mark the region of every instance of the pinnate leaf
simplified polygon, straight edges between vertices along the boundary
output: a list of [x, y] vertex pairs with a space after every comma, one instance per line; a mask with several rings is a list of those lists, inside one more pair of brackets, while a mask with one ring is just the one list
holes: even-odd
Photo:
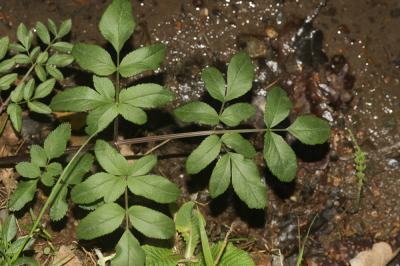
[[115, 89], [114, 85], [110, 79], [109, 78], [99, 77], [94, 75], [93, 78], [94, 87], [98, 93], [99, 93], [105, 97], [110, 99], [114, 99], [115, 95]]
[[9, 89], [11, 85], [17, 78], [18, 77], [16, 73], [13, 73], [5, 75], [0, 78], [0, 91]]
[[128, 212], [131, 224], [136, 229], [143, 234], [148, 237], [160, 239], [168, 239], [172, 237], [175, 233], [175, 226], [173, 220], [164, 214], [146, 207], [136, 205], [129, 208]]
[[119, 227], [123, 220], [125, 216], [125, 210], [116, 203], [106, 203], [98, 208], [94, 211], [89, 214], [83, 219], [81, 221], [77, 228], [77, 235], [79, 239], [90, 240], [110, 233], [114, 231]]
[[53, 221], [58, 221], [62, 219], [66, 214], [68, 209], [68, 204], [66, 199], [67, 197], [68, 192], [68, 188], [65, 184], [55, 199], [50, 208], [50, 219]]
[[252, 160], [244, 158], [242, 155], [232, 153], [230, 154], [232, 166], [232, 184], [234, 189], [236, 193], [242, 201], [246, 203], [249, 208], [261, 209], [266, 206], [266, 187], [261, 181], [259, 173], [256, 164]]
[[146, 123], [147, 121], [147, 114], [141, 109], [126, 103], [122, 103], [118, 104], [118, 113], [121, 114], [124, 119], [138, 125], [142, 125]]
[[60, 28], [57, 34], [57, 38], [61, 38], [65, 36], [70, 32], [72, 25], [72, 21], [71, 19], [67, 19], [61, 23]]
[[47, 161], [47, 156], [45, 150], [40, 146], [35, 144], [31, 146], [30, 151], [31, 162], [36, 165], [42, 167], [43, 167], [46, 165]]
[[24, 177], [29, 178], [36, 178], [41, 174], [39, 166], [29, 162], [21, 162], [16, 165], [16, 169], [19, 174]]
[[131, 165], [128, 167], [130, 168], [129, 175], [132, 176], [138, 176], [145, 175], [150, 172], [153, 167], [157, 164], [157, 157], [154, 155], [146, 155], [148, 156], [144, 156], [137, 160]]
[[22, 181], [18, 183], [17, 188], [12, 195], [8, 203], [8, 206], [11, 211], [17, 211], [24, 207], [26, 203], [30, 202], [33, 198], [35, 194], [37, 185], [37, 180], [32, 180], [28, 181]]
[[87, 127], [85, 128], [85, 132], [89, 135], [91, 135], [100, 132], [109, 126], [112, 122], [118, 115], [118, 111], [117, 106], [113, 103], [109, 103], [90, 111], [87, 117]]
[[125, 230], [124, 234], [122, 236], [118, 242], [116, 248], [116, 255], [111, 261], [111, 266], [140, 266], [145, 265], [146, 258], [145, 253], [137, 239], [135, 238], [129, 230]]
[[177, 200], [181, 193], [178, 187], [173, 183], [164, 177], [159, 176], [155, 175], [147, 175], [143, 176], [130, 176], [128, 179], [128, 186], [131, 192], [137, 195], [139, 195], [152, 200], [159, 203], [169, 203], [173, 202]]
[[255, 148], [253, 146], [247, 139], [243, 138], [241, 134], [235, 133], [225, 133], [221, 138], [222, 142], [231, 149], [232, 149], [236, 152], [248, 158], [252, 158], [255, 156], [256, 152]]
[[50, 44], [50, 35], [48, 30], [46, 26], [41, 22], [37, 22], [36, 25], [36, 32], [41, 41], [46, 44]]
[[32, 101], [27, 103], [29, 109], [34, 112], [44, 114], [50, 114], [52, 111], [49, 106], [46, 105], [40, 102], [36, 101]]
[[65, 182], [69, 184], [78, 184], [81, 182], [82, 178], [85, 174], [91, 170], [93, 164], [94, 158], [94, 156], [88, 153], [81, 156], [77, 158], [72, 162], [70, 167], [66, 170], [65, 175]]
[[7, 113], [9, 116], [13, 126], [16, 131], [19, 132], [21, 131], [22, 123], [22, 111], [21, 107], [18, 104], [12, 103], [8, 105], [7, 109]]
[[122, 77], [128, 77], [136, 75], [144, 71], [151, 70], [156, 70], [160, 65], [164, 59], [166, 53], [166, 49], [165, 45], [159, 43], [140, 48], [132, 52], [125, 56], [121, 62], [119, 71]]
[[252, 65], [250, 57], [244, 53], [239, 53], [234, 55], [231, 60], [228, 67], [227, 76], [227, 89], [225, 99], [227, 101], [237, 98], [245, 94], [251, 89], [254, 76], [254, 66]]
[[110, 75], [116, 71], [116, 67], [109, 53], [105, 50], [99, 46], [90, 44], [85, 44], [79, 43], [74, 45], [72, 53], [77, 63], [84, 69], [92, 72], [100, 76], [106, 76]]
[[286, 143], [282, 137], [272, 132], [266, 132], [264, 140], [264, 157], [269, 169], [280, 181], [287, 182], [291, 182], [294, 178], [296, 174], [297, 170], [297, 165], [296, 156], [294, 152], [290, 146]]
[[55, 85], [56, 80], [54, 79], [50, 79], [38, 85], [36, 89], [34, 94], [33, 99], [38, 99], [43, 98], [49, 95], [53, 89]]
[[95, 108], [100, 107], [110, 102], [110, 100], [104, 97], [92, 89], [84, 86], [72, 88], [59, 93], [55, 96], [54, 96], [50, 105], [51, 109], [55, 111], [64, 111], [81, 112], [90, 110]]
[[105, 141], [103, 140], [96, 140], [95, 151], [96, 158], [99, 163], [104, 170], [111, 174], [116, 175], [129, 175], [129, 167], [126, 159]]
[[83, 182], [76, 185], [71, 191], [71, 197], [74, 203], [81, 204], [86, 204], [94, 202], [99, 199], [103, 198], [107, 194], [114, 188], [111, 185], [116, 176], [107, 173], [101, 172], [93, 175], [88, 178]]
[[136, 107], [143, 108], [153, 108], [160, 107], [171, 101], [173, 98], [173, 94], [169, 91], [165, 89], [161, 86], [157, 84], [151, 83], [146, 83], [130, 87], [121, 91], [119, 98], [119, 102], [128, 104]]
[[329, 138], [330, 134], [330, 130], [329, 123], [325, 120], [324, 120], [312, 115], [304, 115], [298, 117], [293, 124], [290, 125], [287, 130], [294, 136], [302, 142], [302, 143], [311, 145], [320, 144], [324, 143]]
[[188, 104], [187, 104], [178, 108], [174, 110], [174, 113], [181, 121], [190, 123], [191, 122], [195, 122], [200, 124], [204, 124], [213, 126], [218, 124], [219, 118], [217, 112], [209, 105], [203, 102], [193, 102]]
[[135, 22], [132, 15], [132, 7], [130, 1], [124, 0], [114, 0], [107, 8], [103, 14], [100, 21], [99, 26], [100, 31], [104, 38], [110, 42], [113, 46], [118, 54], [122, 48], [124, 44], [130, 37], [133, 32], [136, 23]]
[[275, 126], [284, 120], [289, 114], [292, 108], [292, 104], [285, 91], [277, 86], [275, 86], [268, 92], [267, 97], [264, 118], [265, 124], [270, 128]]
[[209, 184], [209, 188], [210, 194], [212, 198], [216, 198], [217, 197], [223, 193], [228, 189], [231, 179], [231, 162], [229, 154], [224, 154], [217, 162], [212, 172]]
[[238, 103], [230, 106], [225, 109], [221, 115], [220, 118], [223, 123], [231, 127], [238, 126], [242, 121], [246, 120], [255, 115], [256, 111], [255, 107], [253, 105], [246, 103]]
[[9, 45], [9, 37], [5, 36], [5, 37], [0, 38], [0, 60], [2, 60], [5, 56], [7, 52]]
[[151, 266], [174, 266], [178, 265], [178, 263], [182, 258], [182, 256], [172, 253], [174, 252], [170, 249], [157, 247], [148, 245], [143, 245], [143, 249], [146, 255], [146, 265]]
[[64, 123], [60, 125], [48, 135], [44, 142], [44, 149], [47, 155], [48, 159], [51, 159], [59, 157], [63, 154], [66, 148], [67, 144], [68, 141], [71, 135], [71, 125], [68, 123]]
[[210, 95], [215, 99], [219, 100], [220, 102], [224, 102], [225, 100], [225, 96], [226, 88], [225, 81], [220, 71], [217, 69], [213, 67], [208, 67], [203, 70], [202, 75], [202, 79], [204, 82], [207, 90]]
[[186, 163], [186, 169], [189, 174], [195, 174], [199, 172], [209, 165], [213, 161], [214, 161], [220, 152], [221, 148], [221, 141], [219, 137], [215, 135], [211, 135], [204, 139], [200, 144], [188, 157]]

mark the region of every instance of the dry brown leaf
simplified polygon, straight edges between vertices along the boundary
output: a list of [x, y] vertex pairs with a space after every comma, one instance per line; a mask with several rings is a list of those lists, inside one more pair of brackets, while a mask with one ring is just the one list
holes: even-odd
[[353, 266], [384, 266], [392, 259], [393, 253], [391, 246], [385, 242], [378, 242], [380, 243], [375, 243], [372, 248], [372, 249], [364, 251], [361, 252], [357, 254], [357, 256], [350, 260], [350, 265]]
[[53, 263], [53, 265], [73, 266], [82, 266], [82, 264], [78, 257], [77, 257], [69, 246], [62, 245], [54, 258]]

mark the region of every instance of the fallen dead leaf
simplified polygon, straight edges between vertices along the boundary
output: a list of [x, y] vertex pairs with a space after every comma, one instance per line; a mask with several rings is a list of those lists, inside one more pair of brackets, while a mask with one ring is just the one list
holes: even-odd
[[52, 266], [53, 265], [72, 266], [82, 266], [82, 264], [78, 257], [74, 254], [73, 250], [68, 246], [62, 245], [54, 258]]
[[372, 249], [364, 251], [361, 252], [357, 254], [357, 256], [350, 260], [350, 265], [353, 266], [384, 266], [392, 259], [393, 253], [391, 246], [385, 242], [378, 242], [380, 243], [375, 243], [372, 248]]

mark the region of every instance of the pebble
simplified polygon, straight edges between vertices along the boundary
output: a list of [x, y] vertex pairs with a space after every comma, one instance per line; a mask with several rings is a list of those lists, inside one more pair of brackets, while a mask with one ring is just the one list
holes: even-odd
[[393, 169], [394, 169], [398, 168], [399, 164], [398, 160], [391, 158], [393, 159], [389, 159], [388, 162], [388, 166]]

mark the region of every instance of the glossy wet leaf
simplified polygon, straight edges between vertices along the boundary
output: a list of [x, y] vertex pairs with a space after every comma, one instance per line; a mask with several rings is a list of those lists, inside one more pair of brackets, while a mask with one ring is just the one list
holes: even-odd
[[209, 188], [210, 194], [212, 198], [215, 198], [224, 193], [228, 188], [230, 184], [231, 180], [231, 163], [229, 154], [224, 154], [217, 162], [212, 172], [211, 177], [209, 183]]
[[82, 219], [77, 228], [76, 234], [79, 239], [88, 240], [96, 238], [110, 233], [114, 231], [119, 227], [123, 220], [125, 216], [125, 210], [116, 203], [108, 203], [99, 207], [95, 210]]
[[150, 70], [154, 70], [158, 69], [165, 57], [166, 52], [166, 48], [164, 44], [159, 43], [140, 48], [130, 53], [123, 58], [121, 62], [119, 71], [122, 77], [128, 77], [136, 75], [144, 71]]
[[250, 208], [261, 209], [266, 206], [266, 186], [262, 182], [258, 171], [257, 166], [252, 160], [244, 158], [242, 155], [230, 153], [231, 160], [232, 166], [232, 184], [234, 189], [236, 193], [243, 202]]
[[162, 213], [142, 206], [135, 205], [129, 208], [128, 212], [131, 224], [136, 229], [143, 234], [148, 237], [159, 239], [168, 239], [172, 237], [175, 233], [175, 226], [173, 220], [169, 217]]
[[195, 174], [199, 172], [209, 165], [213, 161], [216, 159], [220, 152], [221, 148], [221, 141], [219, 137], [215, 135], [211, 135], [204, 139], [196, 149], [192, 151], [192, 152], [188, 157], [186, 163], [186, 169], [189, 174]]
[[116, 71], [116, 67], [109, 53], [105, 50], [99, 46], [90, 44], [85, 44], [79, 43], [74, 45], [72, 53], [77, 63], [84, 69], [94, 73], [100, 76], [106, 76], [110, 75]]
[[174, 110], [175, 116], [180, 120], [187, 123], [194, 122], [200, 124], [204, 124], [213, 126], [218, 124], [219, 120], [218, 113], [209, 105], [203, 102], [193, 102], [182, 106]]
[[282, 137], [274, 133], [270, 132], [266, 132], [264, 140], [264, 157], [269, 169], [280, 181], [287, 182], [291, 182], [295, 177], [297, 170], [297, 165], [296, 156], [294, 152], [290, 146], [286, 143]]
[[133, 32], [136, 24], [133, 18], [132, 13], [132, 7], [130, 2], [125, 0], [113, 0], [111, 4], [107, 8], [100, 19], [99, 26], [100, 31], [104, 38], [110, 42], [116, 51], [118, 54], [123, 46], [125, 42], [129, 39]]
[[294, 123], [289, 126], [287, 130], [294, 136], [302, 142], [302, 143], [310, 145], [321, 144], [328, 140], [330, 133], [330, 127], [327, 121], [312, 115], [305, 115], [297, 117]]
[[225, 99], [227, 101], [237, 98], [245, 94], [251, 89], [254, 76], [254, 66], [252, 65], [250, 57], [244, 53], [239, 53], [234, 55], [231, 60], [228, 66], [227, 77], [227, 89]]
[[270, 128], [275, 126], [284, 120], [289, 114], [292, 108], [292, 104], [285, 91], [277, 86], [275, 86], [268, 92], [267, 97], [264, 118], [265, 124]]

